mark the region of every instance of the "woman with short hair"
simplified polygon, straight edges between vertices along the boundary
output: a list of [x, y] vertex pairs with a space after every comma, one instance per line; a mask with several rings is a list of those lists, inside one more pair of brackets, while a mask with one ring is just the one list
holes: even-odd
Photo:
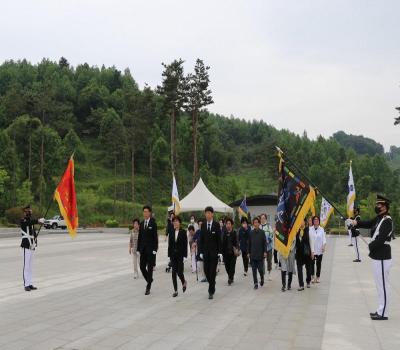
[[320, 225], [320, 219], [317, 215], [312, 218], [313, 226], [309, 228], [310, 237], [314, 243], [313, 251], [314, 255], [314, 260], [312, 264], [312, 272], [313, 278], [312, 283], [320, 283], [320, 278], [322, 262], [323, 255], [326, 250], [326, 235], [324, 229]]
[[230, 218], [226, 218], [225, 225], [226, 229], [223, 233], [222, 246], [222, 253], [226, 271], [228, 275], [228, 285], [230, 285], [234, 282], [235, 266], [236, 266], [237, 252], [239, 251], [239, 247], [237, 235], [236, 231], [233, 229], [234, 221]]
[[177, 280], [177, 275], [181, 281], [183, 292], [185, 292], [187, 287], [187, 283], [184, 276], [184, 261], [187, 257], [188, 243], [187, 235], [185, 230], [181, 229], [181, 219], [178, 215], [173, 220], [173, 224], [174, 230], [169, 235], [168, 252], [168, 256], [170, 260], [172, 269], [172, 278], [174, 290], [173, 297], [178, 297]]
[[133, 263], [134, 275], [134, 279], [138, 279], [138, 255], [137, 248], [139, 231], [140, 223], [139, 219], [135, 218], [132, 222], [132, 229], [130, 235], [129, 250], [129, 254], [132, 255]]

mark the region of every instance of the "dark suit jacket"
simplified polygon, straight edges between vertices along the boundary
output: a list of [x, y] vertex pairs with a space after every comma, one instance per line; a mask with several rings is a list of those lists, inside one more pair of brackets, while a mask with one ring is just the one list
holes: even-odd
[[145, 231], [144, 226], [144, 220], [140, 223], [138, 239], [138, 245], [137, 250], [140, 254], [153, 255], [153, 251], [158, 251], [158, 241], [157, 226], [156, 221], [152, 218], [150, 218], [149, 223]]
[[213, 257], [211, 258], [216, 258], [218, 254], [222, 254], [221, 230], [218, 222], [213, 220], [210, 233], [207, 229], [207, 220], [202, 225], [201, 229], [200, 240], [200, 245], [199, 249], [200, 253], [204, 255], [204, 258]]
[[185, 230], [181, 229], [180, 228], [177, 238], [176, 242], [175, 239], [175, 230], [170, 231], [169, 233], [168, 248], [168, 257], [172, 259], [173, 258], [180, 258], [187, 257], [188, 247], [188, 240], [187, 235]]
[[228, 233], [226, 229], [223, 233], [222, 244], [222, 250], [224, 255], [232, 255], [234, 254], [233, 247], [239, 249], [238, 236], [235, 230], [232, 230], [232, 231]]
[[300, 241], [300, 230], [297, 232], [296, 237], [296, 250], [295, 257], [298, 262], [302, 264], [306, 263], [307, 259], [311, 259], [311, 251], [309, 235], [309, 228], [305, 226], [302, 239]]

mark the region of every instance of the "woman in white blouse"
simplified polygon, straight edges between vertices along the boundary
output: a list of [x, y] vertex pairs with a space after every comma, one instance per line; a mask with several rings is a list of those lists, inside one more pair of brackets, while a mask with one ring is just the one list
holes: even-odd
[[[320, 218], [317, 216], [313, 216], [313, 226], [309, 228], [310, 241], [312, 249], [313, 249], [314, 261], [312, 264], [312, 272], [313, 278], [312, 283], [319, 283], [320, 279], [321, 267], [323, 255], [326, 249], [326, 237], [324, 229], [320, 225]], [[314, 268], [316, 264], [316, 269]]]

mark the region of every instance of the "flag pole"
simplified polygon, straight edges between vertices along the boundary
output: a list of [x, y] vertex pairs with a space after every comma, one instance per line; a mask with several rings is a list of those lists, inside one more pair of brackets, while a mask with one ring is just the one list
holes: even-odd
[[275, 146], [276, 150], [278, 151], [279, 155], [285, 155], [285, 159], [289, 162], [291, 163], [291, 164], [304, 178], [306, 180], [316, 189], [316, 191], [320, 193], [325, 199], [335, 210], [340, 216], [341, 220], [345, 220], [345, 217], [337, 208], [323, 193], [308, 177], [292, 160], [288, 158], [284, 152], [277, 146]]
[[[47, 215], [51, 206], [54, 201], [54, 193], [53, 191], [53, 195], [50, 199], [45, 213], [43, 217], [45, 220], [45, 218]], [[44, 224], [44, 223], [45, 222], [41, 223], [38, 230], [37, 235], [38, 236]], [[55, 186], [56, 190], [61, 181], [64, 174], [64, 172], [59, 179], [56, 188]], [[75, 151], [74, 151], [68, 160], [67, 165], [67, 167], [69, 162], [74, 156]]]

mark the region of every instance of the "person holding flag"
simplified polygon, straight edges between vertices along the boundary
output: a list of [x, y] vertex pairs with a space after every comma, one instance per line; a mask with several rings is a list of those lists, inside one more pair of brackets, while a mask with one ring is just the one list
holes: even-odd
[[[64, 219], [71, 237], [75, 237], [78, 226], [78, 216], [74, 177], [74, 165], [73, 154], [69, 159], [67, 168], [60, 181], [54, 193], [53, 199], [58, 202], [60, 212]], [[24, 286], [25, 292], [38, 289], [32, 285], [32, 263], [33, 253], [37, 245], [37, 238], [44, 222], [44, 218], [38, 219], [33, 219], [31, 206], [29, 205], [23, 208], [24, 216], [20, 223], [21, 232], [22, 236], [21, 247], [24, 251], [24, 259], [23, 272]], [[34, 226], [34, 225], [38, 224], [39, 222], [41, 225], [37, 233]], [[44, 216], [46, 216], [52, 202], [51, 200]]]
[[44, 218], [36, 219], [32, 218], [32, 210], [30, 205], [23, 208], [24, 216], [20, 222], [20, 228], [22, 236], [21, 247], [23, 250], [23, 276], [24, 288], [27, 292], [38, 289], [32, 285], [32, 262], [33, 254], [35, 250], [37, 243], [37, 233], [34, 226], [39, 223], [44, 224]]
[[[347, 198], [347, 214], [348, 218], [353, 218], [354, 216], [354, 205], [356, 197], [355, 187], [354, 182], [352, 170], [352, 161], [350, 161], [349, 175], [348, 184], [348, 190], [349, 192]], [[349, 246], [353, 246], [352, 239], [352, 234], [351, 229], [348, 229], [348, 232], [350, 241]]]
[[[356, 257], [356, 259], [352, 261], [354, 262], [361, 262], [358, 244], [358, 238], [356, 238], [360, 235], [360, 231], [355, 227], [352, 226], [348, 229], [350, 229], [352, 237], [352, 243], [355, 251]], [[350, 218], [358, 222], [361, 220], [360, 213], [360, 209], [357, 207], [355, 207], [354, 210], [354, 217]]]

